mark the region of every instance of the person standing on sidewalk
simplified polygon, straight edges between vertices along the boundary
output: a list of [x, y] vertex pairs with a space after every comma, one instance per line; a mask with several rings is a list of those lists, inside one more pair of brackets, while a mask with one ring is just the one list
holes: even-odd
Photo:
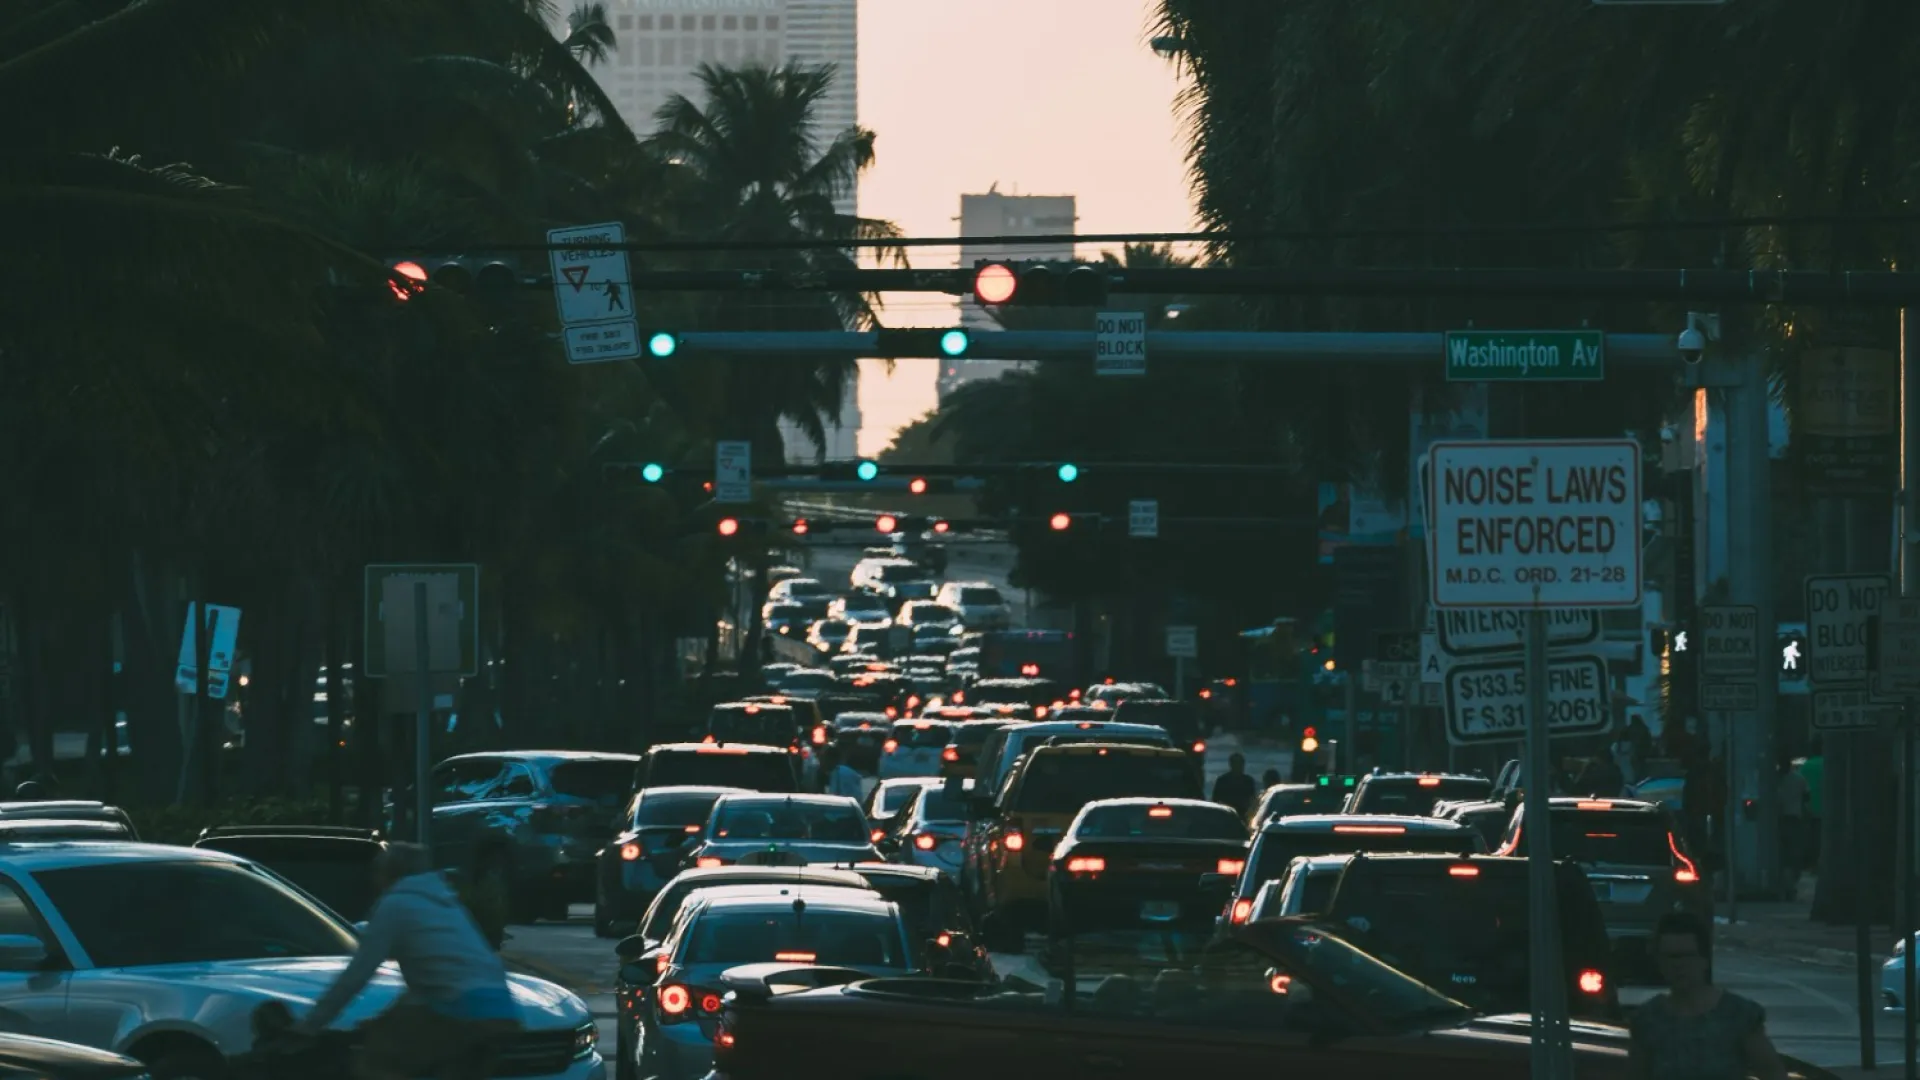
[[1709, 976], [1710, 924], [1688, 912], [1670, 912], [1660, 918], [1653, 939], [1655, 958], [1671, 990], [1655, 997], [1635, 1011], [1629, 1023], [1631, 1071], [1636, 1080], [1743, 1080], [1750, 1076], [1763, 1080], [1786, 1080], [1787, 1072], [1767, 1034], [1765, 1011], [1758, 1003], [1713, 985]]
[[1810, 787], [1792, 759], [1782, 764], [1778, 791], [1779, 837], [1784, 884], [1787, 898], [1794, 899], [1800, 879], [1807, 867], [1806, 813], [1808, 809]]

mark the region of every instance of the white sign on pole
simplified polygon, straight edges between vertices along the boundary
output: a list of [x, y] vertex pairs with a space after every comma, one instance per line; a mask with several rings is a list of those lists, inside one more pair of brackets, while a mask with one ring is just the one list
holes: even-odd
[[1101, 312], [1096, 315], [1095, 329], [1096, 333], [1094, 367], [1095, 375], [1145, 375], [1147, 370], [1146, 317], [1142, 312]]
[[1750, 606], [1726, 605], [1702, 606], [1699, 638], [1700, 652], [1700, 675], [1714, 678], [1757, 679], [1761, 654], [1761, 638], [1757, 608]]
[[[1460, 662], [1448, 671], [1445, 683], [1448, 740], [1456, 745], [1523, 739], [1527, 730], [1527, 689], [1523, 665], [1518, 659]], [[1549, 735], [1558, 736], [1604, 732], [1611, 726], [1605, 660], [1597, 656], [1549, 657], [1547, 696]]]
[[619, 221], [549, 230], [550, 262], [560, 322], [563, 326], [568, 358], [574, 364], [637, 358], [640, 354], [640, 337], [634, 313], [628, 254], [624, 249], [624, 227]]
[[1426, 684], [1438, 686], [1443, 684], [1445, 672], [1451, 665], [1453, 660], [1440, 650], [1437, 631], [1432, 630], [1422, 631], [1421, 638], [1420, 681]]
[[1877, 614], [1892, 590], [1888, 574], [1852, 574], [1807, 577], [1805, 587], [1808, 630], [1806, 656], [1807, 679], [1817, 688], [1864, 687], [1868, 681], [1870, 664], [1867, 643], [1868, 619]]
[[1166, 627], [1165, 636], [1165, 650], [1167, 657], [1177, 659], [1196, 659], [1198, 655], [1197, 628], [1192, 626], [1177, 626], [1171, 625]]
[[1883, 606], [1875, 627], [1876, 645], [1876, 668], [1874, 674], [1874, 690], [1877, 695], [1887, 696], [1920, 694], [1920, 599], [1890, 597]]
[[[208, 604], [206, 619], [210, 627], [207, 687], [209, 696], [223, 700], [228, 694], [230, 673], [234, 656], [241, 617], [241, 608]], [[183, 693], [196, 693], [198, 689], [198, 604], [190, 601], [187, 610], [176, 671], [176, 688]]]
[[1634, 440], [1501, 440], [1435, 443], [1431, 450], [1430, 558], [1433, 604], [1441, 608], [1632, 607], [1642, 599], [1641, 449]]
[[721, 441], [716, 444], [716, 453], [714, 499], [716, 503], [731, 504], [751, 502], [751, 443], [746, 441]]
[[1811, 727], [1815, 730], [1871, 730], [1891, 725], [1897, 721], [1900, 710], [1898, 705], [1874, 701], [1867, 689], [1843, 689], [1839, 690], [1815, 690], [1811, 696]]
[[[1468, 657], [1519, 653], [1523, 649], [1527, 615], [1522, 609], [1469, 609], [1435, 611], [1435, 625], [1438, 650], [1450, 657]], [[1600, 639], [1600, 622], [1594, 609], [1564, 608], [1548, 611], [1548, 648], [1554, 649], [1588, 645]]]
[[1129, 502], [1129, 526], [1128, 535], [1133, 538], [1157, 538], [1159, 534], [1159, 508], [1158, 501], [1154, 499], [1136, 499]]

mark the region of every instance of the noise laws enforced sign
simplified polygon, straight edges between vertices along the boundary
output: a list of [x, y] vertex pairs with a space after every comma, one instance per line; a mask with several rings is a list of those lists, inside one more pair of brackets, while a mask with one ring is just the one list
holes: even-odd
[[1436, 443], [1430, 448], [1429, 540], [1433, 606], [1440, 608], [1637, 607], [1642, 597], [1640, 447], [1634, 440], [1500, 440]]

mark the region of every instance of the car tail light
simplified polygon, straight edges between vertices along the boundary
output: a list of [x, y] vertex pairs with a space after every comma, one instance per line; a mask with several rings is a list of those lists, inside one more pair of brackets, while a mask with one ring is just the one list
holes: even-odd
[[684, 827], [684, 832], [689, 835], [697, 834], [702, 831], [702, 826], [697, 824], [689, 824]]
[[956, 704], [964, 703], [966, 696], [964, 690], [955, 690], [951, 696], [951, 701]]
[[692, 993], [687, 987], [677, 984], [670, 984], [660, 989], [656, 996], [656, 1001], [662, 1014], [668, 1017], [679, 1017], [685, 1015], [692, 1006]]
[[1010, 851], [1019, 851], [1025, 848], [1025, 839], [1023, 834], [1016, 830], [1007, 833], [1004, 840], [1006, 849]]
[[702, 869], [719, 867], [723, 865], [723, 860], [717, 857], [709, 856], [703, 856], [696, 859], [696, 867]]
[[959, 755], [957, 747], [950, 745], [943, 749], [941, 757], [943, 761], [951, 763], [959, 761]]
[[1416, 780], [1417, 786], [1424, 787], [1438, 787], [1442, 781], [1436, 777], [1421, 777]]
[[621, 858], [625, 861], [635, 861], [642, 857], [644, 851], [639, 843], [625, 843], [620, 850]]
[[893, 739], [887, 739], [883, 745], [883, 752], [890, 754], [896, 752], [898, 748], [898, 741]]
[[802, 963], [814, 963], [817, 957], [815, 952], [793, 951], [775, 952], [774, 960], [781, 962]]
[[1192, 745], [1191, 751], [1195, 754], [1204, 754], [1206, 751], [1206, 742], [1197, 740]]
[[1272, 993], [1279, 995], [1289, 994], [1292, 978], [1289, 974], [1276, 972], [1269, 977], [1269, 987]]
[[1698, 883], [1700, 878], [1694, 863], [1679, 851], [1677, 841], [1673, 834], [1669, 831], [1668, 838], [1669, 848], [1674, 858], [1679, 864], [1674, 871], [1674, 879], [1677, 883], [1686, 884]]
[[729, 1050], [734, 1047], [736, 1039], [732, 1029], [732, 1019], [731, 1014], [723, 1014], [716, 1029], [714, 1040], [716, 1050]]
[[1480, 875], [1480, 868], [1473, 866], [1466, 866], [1456, 865], [1449, 868], [1449, 874], [1454, 877], [1467, 878], [1472, 878]]
[[1149, 808], [1148, 813], [1149, 818], [1169, 818], [1174, 815], [1172, 808], [1161, 806], [1157, 806]]
[[1034, 712], [1036, 719], [1040, 719], [1045, 717], [1049, 711], [1046, 706], [1036, 706]]
[[723, 1003], [721, 996], [711, 991], [703, 991], [699, 997], [698, 1006], [701, 1013], [711, 1015], [719, 1013], [722, 1009]]
[[932, 835], [923, 833], [917, 835], [914, 840], [914, 844], [917, 849], [923, 851], [932, 851], [938, 846], [938, 839]]
[[1384, 826], [1362, 825], [1335, 825], [1332, 831], [1338, 834], [1399, 835], [1407, 831], [1405, 826], [1399, 825]]
[[700, 753], [728, 754], [733, 755], [745, 755], [749, 752], [745, 747], [713, 745], [713, 740], [710, 735], [698, 749]]
[[716, 736], [709, 734], [703, 738], [702, 742], [705, 744], [714, 744], [716, 741]]
[[952, 944], [952, 938], [950, 933], [944, 932], [940, 932], [934, 940], [935, 945], [940, 948], [950, 948]]
[[1071, 873], [1098, 873], [1106, 870], [1106, 860], [1101, 857], [1074, 857], [1067, 860], [1066, 869]]
[[1581, 992], [1591, 995], [1598, 995], [1604, 993], [1606, 986], [1603, 973], [1594, 969], [1585, 969], [1580, 972], [1578, 978], [1578, 986]]
[[[889, 706], [884, 710], [886, 716], [891, 719], [898, 717], [898, 710], [893, 706]], [[869, 725], [863, 724], [863, 728]]]
[[1241, 898], [1234, 901], [1231, 910], [1230, 919], [1232, 923], [1239, 924], [1247, 922], [1253, 909], [1253, 901], [1249, 898]]
[[885, 836], [885, 830], [877, 828], [871, 830], [870, 836], [871, 842], [878, 844]]
[[827, 741], [827, 732], [824, 726], [817, 725], [813, 728], [811, 737], [812, 741], [815, 745], [824, 745]]
[[1241, 859], [1234, 859], [1222, 858], [1217, 861], [1216, 872], [1223, 875], [1238, 875], [1244, 870], [1245, 861]]

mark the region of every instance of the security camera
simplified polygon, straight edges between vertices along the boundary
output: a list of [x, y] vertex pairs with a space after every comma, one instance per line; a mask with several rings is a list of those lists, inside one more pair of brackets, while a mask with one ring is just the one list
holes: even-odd
[[1690, 365], [1697, 365], [1702, 361], [1707, 345], [1706, 336], [1697, 328], [1690, 326], [1678, 334], [1676, 345], [1683, 361]]

